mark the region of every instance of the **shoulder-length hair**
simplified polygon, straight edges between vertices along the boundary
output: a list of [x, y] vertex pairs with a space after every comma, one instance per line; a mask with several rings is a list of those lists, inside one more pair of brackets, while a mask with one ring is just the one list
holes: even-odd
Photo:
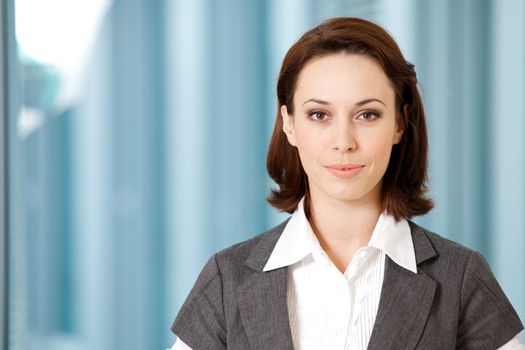
[[392, 83], [396, 97], [398, 125], [403, 131], [402, 138], [399, 143], [393, 146], [390, 160], [383, 179], [381, 198], [383, 209], [397, 220], [424, 214], [433, 208], [433, 201], [424, 195], [427, 191], [428, 142], [423, 104], [417, 88], [417, 80], [414, 66], [405, 60], [398, 46], [392, 37], [380, 26], [362, 19], [345, 17], [327, 20], [304, 34], [288, 51], [284, 58], [278, 79], [277, 87], [278, 109], [267, 157], [267, 172], [280, 188], [273, 189], [267, 199], [270, 204], [280, 210], [291, 213], [296, 209], [301, 198], [306, 195], [305, 211], [310, 214], [308, 186], [308, 179], [301, 163], [297, 149], [290, 145], [283, 130], [283, 121], [280, 111], [281, 106], [285, 104], [290, 115], [294, 113], [293, 98], [299, 73], [306, 64], [314, 58], [344, 52], [343, 53], [364, 55], [373, 59], [380, 65]]

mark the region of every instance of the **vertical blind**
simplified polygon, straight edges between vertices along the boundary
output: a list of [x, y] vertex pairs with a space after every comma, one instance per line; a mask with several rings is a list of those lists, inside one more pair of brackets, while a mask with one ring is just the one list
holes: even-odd
[[[271, 209], [264, 200], [273, 185], [266, 175], [265, 156], [276, 113], [275, 87], [279, 66], [288, 47], [306, 30], [331, 16], [360, 16], [384, 25], [399, 43], [408, 60], [415, 64], [427, 113], [430, 142], [430, 188], [437, 208], [415, 221], [438, 233], [482, 252], [523, 320], [525, 316], [525, 232], [523, 214], [525, 210], [525, 101], [525, 4], [519, 0], [424, 0], [388, 0], [194, 1], [99, 0], [92, 3], [75, 21], [63, 3], [60, 11], [50, 11], [60, 1], [47, 2], [39, 16], [58, 27], [57, 35], [38, 38], [49, 47], [68, 48], [53, 61], [43, 59], [29, 48], [24, 30], [37, 25], [23, 14], [31, 0], [6, 0], [2, 8], [2, 69], [0, 90], [2, 106], [1, 184], [1, 227], [7, 252], [8, 277], [0, 262], [0, 286], [8, 290], [8, 300], [0, 300], [7, 322], [8, 350], [35, 349], [162, 349], [174, 342], [168, 328], [208, 257], [214, 252], [266, 230], [287, 217]], [[68, 31], [79, 36], [74, 42], [89, 42], [73, 69], [60, 58], [74, 58], [77, 48], [55, 40]], [[98, 17], [82, 22], [94, 13], [95, 3], [99, 8]], [[81, 21], [88, 29], [80, 32]]]

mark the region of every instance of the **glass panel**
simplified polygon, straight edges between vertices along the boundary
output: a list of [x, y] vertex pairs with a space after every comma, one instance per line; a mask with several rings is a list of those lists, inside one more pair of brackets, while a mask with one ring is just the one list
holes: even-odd
[[82, 347], [80, 330], [75, 279], [78, 268], [76, 241], [73, 216], [76, 201], [72, 178], [75, 150], [72, 133], [78, 109], [83, 99], [83, 90], [95, 40], [111, 4], [110, 0], [86, 1], [53, 1], [15, 0], [16, 45], [18, 66], [16, 101], [16, 109], [11, 121], [12, 155], [11, 172], [13, 192], [12, 205], [13, 224], [11, 233], [10, 258], [11, 273], [10, 286], [10, 349], [73, 349]]

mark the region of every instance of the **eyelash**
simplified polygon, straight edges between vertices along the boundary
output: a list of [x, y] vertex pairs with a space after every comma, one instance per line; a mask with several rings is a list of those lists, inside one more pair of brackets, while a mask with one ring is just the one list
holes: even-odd
[[372, 111], [365, 111], [358, 116], [360, 117], [364, 115], [370, 115], [375, 117], [372, 119], [361, 119], [364, 120], [369, 121], [378, 119], [380, 116], [380, 114], [376, 112]]
[[309, 118], [315, 121], [316, 121], [320, 122], [325, 120], [326, 119], [320, 120], [314, 117], [314, 116], [318, 115], [322, 115], [326, 117], [327, 117], [327, 114], [323, 112], [315, 110], [308, 113]]
[[[358, 117], [359, 118], [365, 115], [370, 115], [375, 117], [372, 119], [362, 119], [360, 120], [371, 121], [378, 119], [381, 115], [379, 113], [374, 111], [366, 110], [359, 114]], [[322, 122], [326, 120], [327, 119], [323, 119], [321, 120], [313, 117], [319, 115], [321, 115], [327, 117], [327, 114], [324, 112], [316, 110], [315, 110], [308, 113], [309, 118], [313, 120], [318, 122]]]

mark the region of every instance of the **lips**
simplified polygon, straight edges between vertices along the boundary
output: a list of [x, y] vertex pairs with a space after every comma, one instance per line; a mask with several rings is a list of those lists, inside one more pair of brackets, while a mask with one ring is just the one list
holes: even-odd
[[357, 175], [364, 167], [364, 165], [356, 164], [333, 164], [331, 165], [325, 167], [332, 173], [332, 174], [341, 179], [349, 179]]
[[349, 170], [357, 168], [363, 167], [363, 165], [357, 164], [334, 164], [326, 166], [331, 169], [342, 170]]

